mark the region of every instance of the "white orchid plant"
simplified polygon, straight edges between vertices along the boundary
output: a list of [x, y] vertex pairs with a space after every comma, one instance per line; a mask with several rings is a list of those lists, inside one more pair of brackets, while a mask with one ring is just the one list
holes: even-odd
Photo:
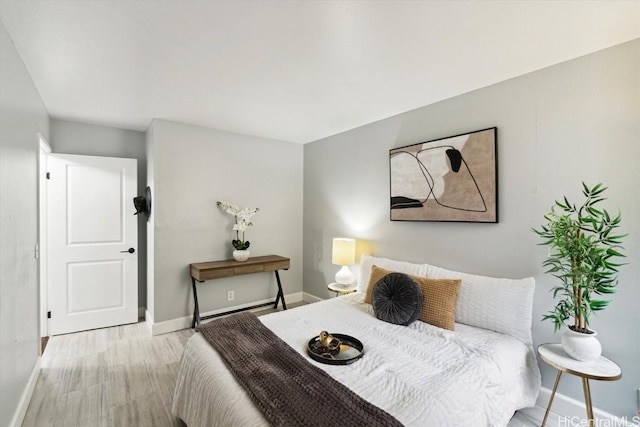
[[259, 208], [245, 208], [241, 209], [237, 206], [225, 201], [218, 201], [217, 205], [227, 213], [234, 216], [235, 222], [232, 230], [236, 232], [236, 239], [232, 240], [233, 247], [238, 250], [245, 250], [249, 248], [250, 242], [245, 239], [245, 232], [248, 227], [253, 225], [250, 218], [259, 211]]

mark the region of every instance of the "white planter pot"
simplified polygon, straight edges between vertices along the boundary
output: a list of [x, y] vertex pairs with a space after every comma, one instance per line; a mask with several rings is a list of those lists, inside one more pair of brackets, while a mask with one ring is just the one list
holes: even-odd
[[250, 256], [250, 251], [248, 250], [234, 250], [233, 253], [233, 257], [236, 261], [241, 262], [247, 261], [247, 260]]
[[587, 334], [576, 332], [567, 328], [563, 333], [561, 337], [561, 343], [566, 353], [571, 357], [577, 360], [585, 362], [592, 362], [599, 358], [601, 354], [601, 345], [596, 337], [597, 333]]

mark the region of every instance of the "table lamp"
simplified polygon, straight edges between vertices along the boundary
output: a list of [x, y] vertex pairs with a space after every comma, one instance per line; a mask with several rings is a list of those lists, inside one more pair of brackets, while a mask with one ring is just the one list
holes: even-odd
[[332, 248], [332, 264], [342, 266], [342, 268], [335, 274], [335, 280], [338, 284], [345, 285], [349, 285], [354, 282], [355, 276], [348, 266], [355, 264], [355, 240], [348, 238], [334, 238]]

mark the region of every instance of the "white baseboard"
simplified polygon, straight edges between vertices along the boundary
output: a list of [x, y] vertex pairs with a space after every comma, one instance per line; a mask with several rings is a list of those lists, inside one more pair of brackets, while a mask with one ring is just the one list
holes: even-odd
[[[570, 427], [587, 425], [587, 418], [585, 401], [580, 401], [556, 392], [551, 409], [550, 418], [557, 419], [559, 427]], [[639, 425], [635, 421], [627, 418], [621, 418], [609, 413], [594, 407], [593, 412], [595, 420], [595, 426], [637, 427]], [[546, 410], [551, 393], [550, 389], [541, 386], [536, 405]]]
[[[150, 330], [152, 336], [163, 334], [191, 327], [192, 321], [192, 315], [156, 323], [153, 323], [153, 319], [150, 313], [147, 311], [145, 319]], [[201, 313], [201, 317], [223, 313], [229, 311], [250, 307], [255, 305], [268, 303], [275, 301], [272, 299], [266, 299], [252, 302]], [[285, 295], [285, 300], [287, 304], [306, 301], [302, 292]], [[249, 311], [258, 311], [266, 309], [266, 307], [260, 307]]]
[[323, 299], [311, 294], [304, 292], [303, 294], [302, 301], [309, 303], [313, 303], [323, 301]]
[[23, 422], [32, 396], [36, 386], [41, 368], [41, 364], [42, 360], [41, 356], [38, 356], [31, 373], [26, 387], [22, 395], [13, 417], [9, 425], [11, 427], [20, 427]]

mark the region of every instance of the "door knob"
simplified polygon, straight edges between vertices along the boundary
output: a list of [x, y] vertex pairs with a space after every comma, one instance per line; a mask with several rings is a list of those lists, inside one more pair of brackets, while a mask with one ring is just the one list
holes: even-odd
[[135, 249], [133, 248], [129, 248], [129, 249], [124, 251], [120, 251], [120, 253], [125, 253], [127, 252], [131, 254], [135, 252]]

